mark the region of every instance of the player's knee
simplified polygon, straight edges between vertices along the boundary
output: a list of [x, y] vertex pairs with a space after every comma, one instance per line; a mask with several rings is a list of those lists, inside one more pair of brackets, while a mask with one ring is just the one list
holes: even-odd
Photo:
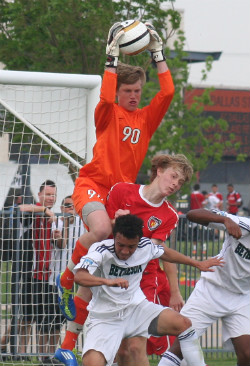
[[124, 365], [128, 363], [131, 359], [132, 360], [140, 359], [141, 355], [144, 355], [146, 352], [146, 340], [145, 343], [140, 340], [141, 339], [135, 338], [136, 339], [130, 338], [129, 342], [125, 345], [127, 346], [122, 345], [119, 349], [117, 356], [118, 362], [119, 360], [118, 364]]
[[182, 315], [181, 314], [181, 318], [180, 329], [179, 328], [180, 333], [184, 332], [184, 331], [192, 326], [192, 323], [190, 319]]
[[129, 346], [129, 352], [131, 356], [132, 359], [136, 359], [140, 358], [140, 355], [145, 353], [142, 351], [141, 344], [139, 342], [135, 341], [133, 342], [131, 342]]
[[117, 354], [117, 360], [119, 361], [118, 363], [122, 365], [127, 362], [127, 361], [129, 357], [129, 349], [127, 347], [123, 346], [122, 345], [119, 349], [118, 353]]

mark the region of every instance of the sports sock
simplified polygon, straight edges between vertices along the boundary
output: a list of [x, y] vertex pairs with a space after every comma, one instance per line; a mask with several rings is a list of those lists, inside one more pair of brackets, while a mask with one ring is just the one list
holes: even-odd
[[60, 348], [72, 351], [75, 347], [75, 345], [77, 341], [79, 333], [75, 333], [68, 330], [67, 330], [65, 334], [64, 340], [63, 341]]
[[88, 250], [88, 249], [83, 246], [80, 242], [81, 241], [77, 240], [75, 248], [73, 252], [70, 260], [69, 263], [61, 277], [60, 280], [61, 285], [67, 289], [71, 289], [73, 287], [74, 281], [74, 275], [71, 269], [72, 268], [73, 269], [76, 264], [80, 262], [81, 257], [87, 254]]
[[88, 316], [88, 309], [87, 311], [88, 302], [84, 301], [84, 300], [77, 296], [76, 295], [74, 299], [76, 310], [76, 317], [74, 321], [79, 324], [83, 325], [85, 322]]
[[88, 313], [87, 309], [88, 303], [84, 301], [84, 300], [77, 296], [76, 295], [74, 299], [76, 310], [76, 317], [74, 321], [72, 321], [68, 322], [68, 328], [66, 332], [65, 337], [61, 346], [61, 348], [65, 349], [70, 350], [72, 351], [75, 346], [79, 334], [82, 330], [83, 329], [83, 325], [87, 319]]
[[80, 262], [81, 257], [87, 254], [88, 250], [88, 249], [81, 244], [79, 240], [77, 240], [76, 245], [72, 254], [71, 258], [74, 263], [77, 264]]
[[183, 357], [187, 362], [189, 364], [193, 366], [206, 366], [203, 355], [198, 338], [198, 337], [195, 331], [192, 327], [190, 327], [180, 334], [178, 337], [180, 344], [181, 350]]
[[181, 360], [174, 354], [168, 351], [166, 351], [162, 356], [160, 362], [159, 361], [158, 366], [180, 366], [181, 364]]

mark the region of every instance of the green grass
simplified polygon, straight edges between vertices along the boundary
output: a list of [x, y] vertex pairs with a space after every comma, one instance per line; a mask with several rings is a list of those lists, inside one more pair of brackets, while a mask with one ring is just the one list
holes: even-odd
[[[205, 362], [206, 361], [208, 366], [236, 366], [236, 358], [234, 358], [226, 359], [226, 358], [224, 355], [225, 359], [220, 358], [213, 358], [211, 361], [211, 358], [205, 358]], [[153, 366], [157, 366], [159, 361], [159, 359], [155, 358], [154, 359], [150, 358], [150, 365]]]

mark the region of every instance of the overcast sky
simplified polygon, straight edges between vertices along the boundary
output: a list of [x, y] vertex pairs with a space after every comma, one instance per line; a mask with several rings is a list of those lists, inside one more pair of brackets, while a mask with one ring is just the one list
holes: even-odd
[[205, 64], [200, 64], [192, 65], [190, 69], [190, 82], [194, 85], [207, 85], [232, 88], [250, 89], [250, 0], [176, 0], [174, 4], [175, 9], [180, 10], [184, 10], [184, 28], [186, 39], [186, 45], [185, 49], [191, 51], [223, 51], [220, 60], [213, 63], [213, 69], [209, 74], [207, 81], [202, 84], [200, 83], [201, 75], [201, 70]]

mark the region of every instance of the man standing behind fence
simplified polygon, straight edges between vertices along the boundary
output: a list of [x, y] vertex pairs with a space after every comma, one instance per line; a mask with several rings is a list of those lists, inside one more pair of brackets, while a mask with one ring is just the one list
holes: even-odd
[[[218, 257], [222, 257], [225, 262], [224, 267], [216, 267], [213, 272], [206, 273], [202, 272], [201, 277], [187, 302], [181, 310], [181, 314], [189, 318], [198, 335], [200, 335], [213, 323], [220, 318], [222, 322], [222, 337], [223, 343], [228, 350], [235, 350], [237, 356], [238, 366], [245, 366], [250, 365], [250, 258], [250, 219], [245, 217], [238, 217], [222, 211], [216, 211], [212, 212], [202, 209], [189, 211], [187, 216], [190, 221], [218, 229], [226, 230], [226, 234], [222, 249]], [[159, 366], [179, 366], [181, 363], [182, 355], [179, 344], [178, 338], [161, 359]]]
[[[52, 254], [50, 264], [50, 272], [49, 279], [50, 295], [51, 299], [49, 303], [54, 304], [54, 316], [50, 332], [50, 340], [48, 352], [53, 354], [58, 343], [62, 326], [65, 319], [59, 308], [57, 298], [56, 279], [59, 274], [65, 270], [68, 261], [72, 254], [76, 242], [80, 236], [84, 233], [85, 229], [80, 218], [76, 213], [71, 195], [69, 195], [62, 200], [60, 208], [62, 214], [57, 219], [57, 221], [52, 223], [53, 237], [56, 241]], [[53, 363], [57, 362], [54, 358]]]
[[[36, 321], [39, 346], [39, 353], [46, 354], [48, 343], [49, 345], [49, 333], [50, 325], [53, 319], [54, 313], [54, 305], [50, 300], [49, 278], [51, 257], [52, 250], [56, 244], [52, 237], [52, 223], [56, 218], [51, 210], [56, 201], [57, 189], [55, 184], [52, 180], [47, 180], [41, 184], [38, 195], [39, 201], [36, 205], [25, 204], [20, 206], [20, 210], [28, 212], [37, 213], [37, 216], [32, 216], [32, 220], [30, 228], [31, 232], [29, 236], [33, 245], [33, 261], [32, 276], [29, 282], [23, 284], [22, 293], [22, 305], [25, 313], [28, 317], [29, 322]], [[52, 363], [49, 357], [44, 356], [39, 359], [44, 364]], [[33, 312], [33, 319], [31, 315]]]

